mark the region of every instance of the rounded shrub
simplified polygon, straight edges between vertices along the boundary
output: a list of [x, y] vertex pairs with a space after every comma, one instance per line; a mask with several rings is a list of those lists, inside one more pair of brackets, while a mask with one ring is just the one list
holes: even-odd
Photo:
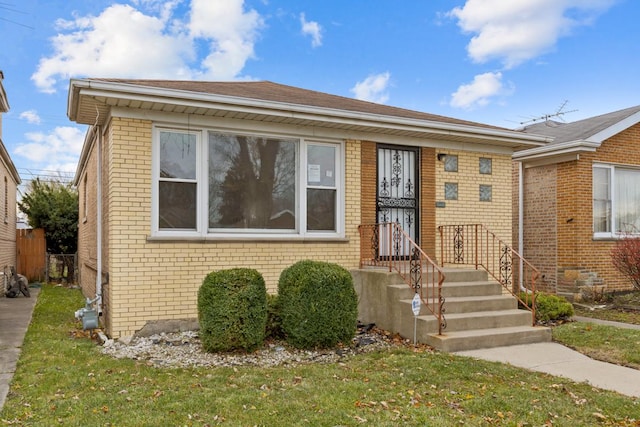
[[537, 293], [536, 296], [536, 318], [541, 321], [564, 320], [571, 318], [574, 314], [573, 305], [563, 297], [551, 294]]
[[266, 300], [266, 287], [262, 275], [255, 269], [239, 268], [212, 272], [206, 276], [198, 292], [198, 316], [200, 327], [199, 333], [202, 345], [205, 351], [211, 352], [230, 351], [238, 350], [251, 351], [262, 345], [264, 341], [267, 317]]
[[357, 297], [350, 273], [341, 266], [330, 263], [305, 260], [290, 266], [281, 273], [278, 284], [278, 302], [283, 329], [287, 342], [298, 348], [326, 348], [334, 346], [340, 342], [349, 342], [355, 334], [357, 323]]
[[[536, 319], [541, 322], [544, 322], [560, 320], [566, 320], [570, 318], [574, 315], [574, 310], [573, 305], [564, 298], [565, 297], [539, 292], [535, 294], [536, 308]], [[527, 302], [530, 300], [530, 296], [521, 293], [520, 298]]]

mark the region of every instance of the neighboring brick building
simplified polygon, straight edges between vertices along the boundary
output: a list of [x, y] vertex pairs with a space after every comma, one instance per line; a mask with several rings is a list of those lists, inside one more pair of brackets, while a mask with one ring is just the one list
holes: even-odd
[[[553, 137], [554, 141], [547, 146], [520, 151], [514, 154], [515, 165], [514, 170], [514, 208], [517, 213], [520, 199], [524, 208], [515, 222], [514, 237], [517, 242], [519, 229], [525, 258], [538, 267], [544, 275], [543, 287], [552, 292], [577, 294], [582, 286], [584, 291], [600, 291], [603, 284], [608, 292], [631, 289], [631, 282], [616, 271], [611, 262], [610, 252], [617, 239], [624, 233], [640, 233], [640, 106], [626, 109], [570, 123], [549, 121], [528, 126], [523, 132]], [[523, 189], [522, 198], [518, 198], [518, 184]], [[523, 228], [518, 228], [521, 217]]]
[[16, 232], [17, 216], [16, 207], [17, 187], [21, 182], [20, 177], [5, 147], [2, 137], [2, 114], [9, 111], [9, 105], [3, 83], [4, 76], [0, 70], [0, 272], [5, 267], [12, 266], [16, 266]]
[[359, 265], [360, 247], [359, 224], [398, 220], [430, 256], [436, 257], [436, 225], [482, 222], [504, 239], [511, 234], [511, 156], [514, 150], [545, 145], [549, 138], [266, 82], [207, 82], [99, 79], [71, 80], [68, 113], [71, 120], [89, 126], [75, 179], [80, 198], [79, 253], [80, 282], [87, 297], [100, 293], [106, 332], [113, 337], [128, 335], [152, 325], [164, 328], [179, 327], [180, 321], [197, 318], [196, 293], [206, 274], [214, 270], [238, 267], [254, 267], [264, 275], [269, 291], [275, 293], [280, 272], [300, 259], [333, 261], [351, 270]]

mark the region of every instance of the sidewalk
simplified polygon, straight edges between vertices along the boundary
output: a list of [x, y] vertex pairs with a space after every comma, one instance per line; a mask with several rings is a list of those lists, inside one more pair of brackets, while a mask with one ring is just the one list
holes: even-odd
[[30, 288], [31, 297], [27, 298], [21, 295], [16, 298], [10, 298], [0, 297], [0, 410], [3, 408], [13, 375], [15, 373], [17, 361], [19, 357], [24, 337], [32, 317], [33, 310], [41, 288]]
[[[540, 343], [457, 352], [456, 354], [474, 358], [511, 364], [514, 366], [570, 379], [576, 382], [585, 382], [595, 387], [616, 392], [633, 397], [640, 397], [640, 370], [616, 365], [591, 359], [586, 356], [560, 344], [552, 342]], [[640, 329], [640, 326], [587, 318], [576, 318], [576, 320], [630, 329]]]

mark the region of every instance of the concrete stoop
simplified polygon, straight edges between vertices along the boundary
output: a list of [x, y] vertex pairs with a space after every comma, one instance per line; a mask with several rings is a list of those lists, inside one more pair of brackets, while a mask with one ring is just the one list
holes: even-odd
[[[416, 322], [415, 336], [418, 342], [425, 343], [439, 350], [449, 352], [540, 342], [547, 342], [551, 340], [551, 329], [544, 327], [532, 327], [531, 312], [517, 308], [517, 300], [510, 295], [503, 295], [501, 285], [494, 281], [488, 280], [486, 272], [466, 269], [445, 269], [446, 279], [442, 291], [445, 302], [445, 317], [447, 326], [442, 335], [438, 335], [438, 326], [437, 321], [427, 308], [423, 306]], [[352, 272], [359, 299], [359, 310], [360, 320], [365, 323], [373, 323], [386, 330], [399, 333], [402, 337], [414, 339], [414, 317], [411, 307], [413, 290], [406, 285], [398, 274], [384, 271], [364, 269]]]

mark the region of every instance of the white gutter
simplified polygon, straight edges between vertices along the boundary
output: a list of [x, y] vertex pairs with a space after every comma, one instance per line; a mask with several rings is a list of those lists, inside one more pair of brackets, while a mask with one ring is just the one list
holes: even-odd
[[547, 145], [547, 146], [532, 148], [514, 152], [512, 158], [516, 161], [525, 161], [546, 158], [570, 153], [572, 154], [576, 154], [588, 152], [594, 152], [600, 147], [601, 143], [579, 140]]

